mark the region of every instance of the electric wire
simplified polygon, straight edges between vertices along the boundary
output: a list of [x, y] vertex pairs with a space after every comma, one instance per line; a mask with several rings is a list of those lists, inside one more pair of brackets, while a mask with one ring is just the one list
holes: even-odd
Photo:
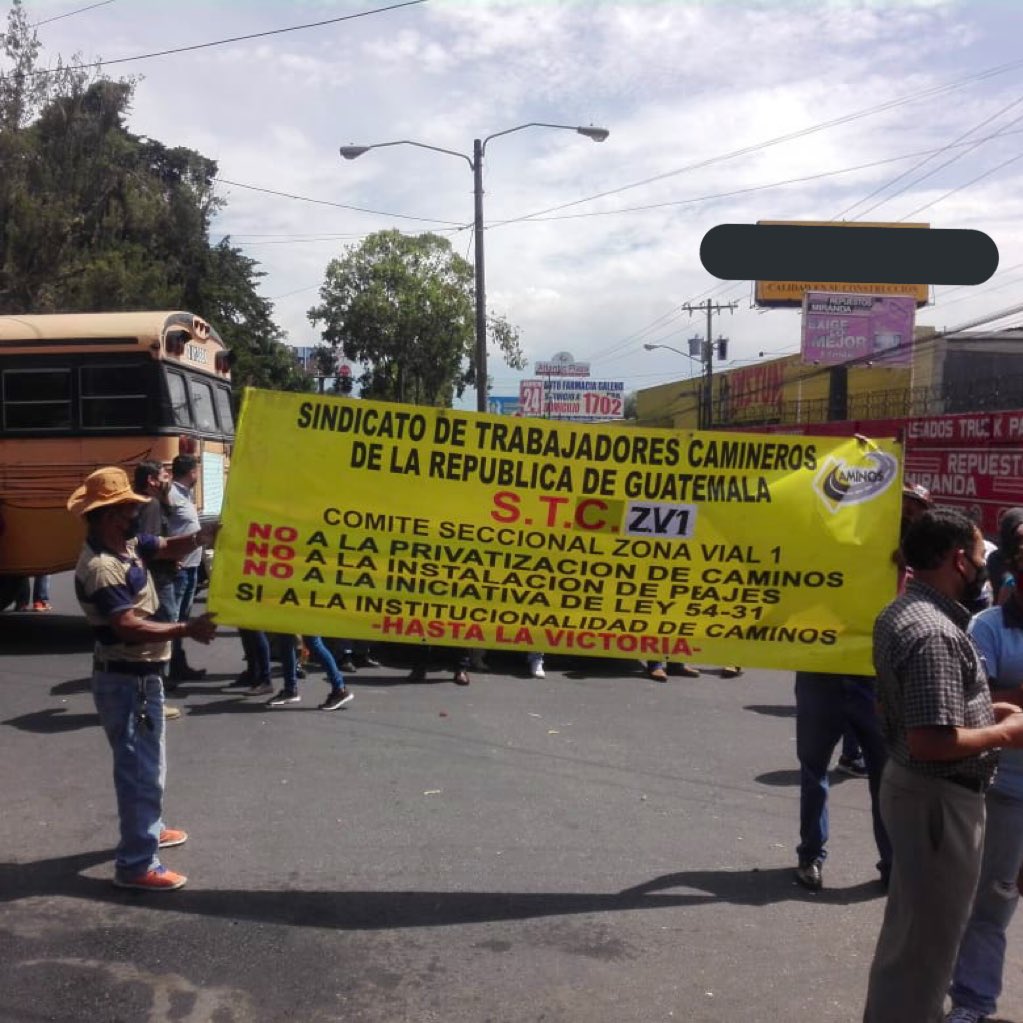
[[[303, 24], [241, 35], [132, 56], [75, 65], [79, 69], [95, 69], [172, 55], [202, 50], [220, 46], [336, 24], [425, 3], [428, 0], [404, 0], [400, 2], [374, 9]], [[37, 69], [28, 73], [31, 77], [48, 75], [57, 73], [57, 69]]]
[[36, 28], [67, 18], [99, 8], [115, 2], [115, 0], [101, 0], [101, 2], [91, 4], [91, 5], [45, 19], [31, 24], [29, 27]]

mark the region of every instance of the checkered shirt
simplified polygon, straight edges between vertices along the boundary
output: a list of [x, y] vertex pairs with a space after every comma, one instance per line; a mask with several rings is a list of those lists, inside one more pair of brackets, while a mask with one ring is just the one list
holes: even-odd
[[943, 777], [956, 776], [990, 780], [998, 763], [996, 750], [951, 761], [919, 761], [910, 755], [906, 730], [928, 726], [986, 727], [996, 723], [983, 664], [965, 630], [971, 615], [962, 605], [915, 578], [903, 593], [884, 609], [874, 625], [873, 646], [882, 732], [891, 758], [903, 766], [927, 775]]

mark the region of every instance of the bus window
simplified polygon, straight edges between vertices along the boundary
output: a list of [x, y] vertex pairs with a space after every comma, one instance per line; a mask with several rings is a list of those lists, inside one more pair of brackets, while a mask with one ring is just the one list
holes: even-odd
[[217, 429], [213, 403], [212, 390], [209, 384], [191, 379], [191, 394], [195, 428], [202, 433], [216, 433]]
[[148, 367], [144, 364], [82, 366], [80, 370], [81, 406], [81, 424], [83, 429], [118, 428], [144, 428], [147, 424], [148, 398], [145, 371]]
[[72, 429], [71, 372], [68, 368], [40, 369], [11, 369], [3, 371], [3, 392], [4, 428], [11, 431], [18, 430], [68, 430]]
[[166, 376], [168, 390], [173, 419], [173, 426], [190, 427], [192, 424], [187, 395], [186, 381], [183, 375], [170, 371]]
[[216, 387], [215, 393], [217, 412], [220, 422], [221, 432], [228, 434], [233, 434], [234, 430], [233, 417], [231, 401], [231, 393], [229, 389], [224, 387]]

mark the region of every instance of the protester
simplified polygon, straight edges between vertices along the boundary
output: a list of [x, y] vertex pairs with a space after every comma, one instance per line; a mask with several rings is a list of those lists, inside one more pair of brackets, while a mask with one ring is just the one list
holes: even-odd
[[[133, 492], [148, 499], [139, 512], [139, 533], [157, 536], [168, 536], [168, 515], [165, 503], [171, 486], [171, 473], [164, 464], [153, 461], [143, 461], [135, 467], [133, 482]], [[178, 602], [175, 589], [177, 566], [173, 561], [158, 557], [147, 561], [146, 566], [155, 585], [159, 607], [153, 617], [153, 621], [174, 622], [178, 620]], [[167, 721], [181, 718], [180, 707], [164, 702], [164, 716]], [[165, 693], [172, 693], [178, 686], [178, 680], [168, 677], [164, 682]]]
[[239, 628], [238, 633], [242, 645], [246, 668], [226, 689], [246, 689], [245, 695], [264, 695], [274, 692], [271, 680], [271, 654], [269, 637], [264, 631]]
[[32, 577], [24, 577], [21, 582], [16, 600], [16, 611], [26, 611], [47, 612], [52, 610], [49, 592], [50, 575], [39, 575]]
[[75, 572], [75, 591], [96, 638], [91, 686], [95, 705], [113, 753], [115, 790], [120, 824], [120, 839], [116, 850], [114, 883], [121, 887], [157, 891], [181, 888], [188, 879], [160, 864], [158, 848], [183, 844], [189, 836], [183, 831], [163, 826], [165, 747], [163, 680], [167, 677], [173, 638], [186, 636], [208, 645], [217, 628], [210, 614], [186, 621], [166, 623], [154, 619], [158, 606], [155, 587], [143, 559], [159, 556], [177, 560], [209, 540], [198, 532], [169, 539], [137, 534], [139, 509], [148, 500], [134, 493], [124, 470], [111, 466], [93, 472], [68, 500], [68, 510], [86, 519], [87, 535]]
[[891, 871], [892, 849], [881, 815], [878, 796], [885, 759], [884, 744], [877, 719], [875, 686], [873, 677], [798, 671], [795, 682], [796, 718], [796, 751], [800, 766], [800, 840], [797, 850], [796, 880], [806, 888], [816, 890], [822, 887], [829, 832], [829, 788], [828, 769], [834, 750], [846, 730], [851, 731], [862, 750], [870, 792], [873, 833], [879, 856], [877, 867], [882, 885], [887, 886]]
[[908, 528], [902, 547], [905, 563], [914, 574], [905, 591], [883, 610], [874, 627], [874, 652], [882, 730], [889, 757], [881, 783], [881, 813], [892, 843], [893, 859], [888, 901], [870, 973], [864, 1016], [865, 1023], [901, 1023], [938, 1020], [970, 911], [980, 869], [985, 815], [984, 795], [996, 768], [998, 747], [1023, 748], [1023, 713], [1014, 705], [992, 702], [982, 663], [965, 630], [970, 618], [965, 605], [979, 593], [986, 578], [982, 534], [968, 519], [954, 510], [929, 510]]
[[1001, 606], [1008, 600], [1015, 586], [1015, 575], [1012, 565], [1007, 562], [1003, 551], [1013, 550], [1023, 539], [1023, 508], [1015, 507], [1005, 510], [999, 518], [999, 538], [994, 550], [988, 556], [988, 569], [993, 591], [994, 603]]
[[[171, 465], [172, 483], [167, 492], [168, 521], [167, 536], [194, 535], [199, 529], [198, 513], [192, 494], [199, 472], [197, 459], [193, 455], [181, 454], [174, 458]], [[179, 562], [174, 583], [174, 597], [176, 604], [175, 621], [186, 621], [190, 615], [196, 589], [198, 573], [202, 558], [202, 546], [188, 552]], [[197, 669], [188, 665], [182, 641], [178, 637], [173, 644], [170, 675], [172, 686], [179, 682], [202, 679], [206, 673], [204, 669]]]
[[[645, 666], [649, 679], [660, 682], [667, 682], [669, 673], [667, 661], [647, 661]], [[697, 669], [684, 663], [672, 666], [672, 674], [677, 674], [683, 677], [692, 678], [700, 677], [701, 672]]]
[[[426, 682], [432, 651], [428, 644], [417, 648], [412, 668], [408, 676], [408, 681], [417, 682]], [[456, 685], [468, 686], [471, 682], [468, 672], [470, 665], [470, 652], [466, 650], [453, 651], [453, 681]]]
[[[976, 1023], [994, 1013], [1001, 990], [1006, 948], [1006, 932], [1019, 900], [1017, 879], [1023, 866], [1023, 750], [1007, 749], [1002, 751], [995, 780], [985, 797], [986, 820], [981, 869], [972, 911], [958, 953], [951, 989], [952, 1009], [947, 1018], [948, 1023]], [[970, 622], [969, 632], [985, 666], [993, 698], [1020, 706], [1023, 700], [1023, 598], [1015, 585], [1004, 605], [982, 612]], [[1003, 566], [1023, 580], [1020, 537], [1015, 529], [1004, 532], [999, 552]]]
[[[320, 710], [331, 711], [339, 709], [353, 700], [352, 692], [345, 686], [344, 679], [332, 655], [320, 636], [305, 634], [302, 638], [311, 655], [316, 658], [325, 669], [330, 687], [330, 690], [324, 702], [319, 705]], [[301, 698], [298, 687], [298, 649], [294, 643], [284, 643], [282, 647], [282, 667], [284, 683], [282, 689], [268, 701], [267, 706], [278, 707], [300, 702]]]
[[842, 745], [840, 755], [835, 770], [839, 773], [856, 778], [868, 778], [868, 772], [861, 748], [854, 730], [847, 724], [842, 735]]

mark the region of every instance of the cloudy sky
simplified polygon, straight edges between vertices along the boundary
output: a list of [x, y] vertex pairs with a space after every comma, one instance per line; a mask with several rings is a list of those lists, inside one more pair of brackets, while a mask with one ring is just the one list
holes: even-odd
[[[624, 380], [629, 390], [685, 377], [695, 365], [669, 350], [645, 351], [644, 343], [680, 347], [706, 324], [681, 308], [707, 299], [738, 306], [714, 322], [714, 333], [730, 337], [730, 358], [743, 361], [798, 348], [799, 312], [755, 310], [749, 283], [721, 284], [701, 269], [700, 238], [714, 224], [776, 219], [925, 221], [936, 227], [981, 229], [993, 237], [1002, 255], [997, 274], [984, 286], [938, 289], [917, 322], [949, 328], [1023, 304], [1023, 7], [1017, 0], [826, 2], [523, 0], [433, 0], [386, 9], [382, 0], [106, 0], [26, 0], [48, 60], [76, 52], [85, 60], [112, 60], [354, 15], [334, 24], [110, 66], [108, 74], [139, 76], [130, 128], [168, 144], [189, 146], [218, 161], [226, 207], [215, 223], [214, 241], [226, 234], [265, 270], [263, 289], [294, 345], [319, 340], [307, 317], [330, 259], [375, 230], [439, 231], [464, 255], [472, 256], [472, 175], [466, 160], [405, 146], [379, 150], [342, 162], [337, 146], [407, 139], [471, 155], [473, 140], [530, 122], [604, 126], [612, 133], [602, 145], [567, 131], [533, 128], [492, 140], [484, 164], [488, 306], [517, 324], [530, 362], [567, 350], [602, 379]], [[520, 376], [491, 357], [494, 394], [516, 393]], [[992, 325], [1023, 325], [1018, 312]]]

